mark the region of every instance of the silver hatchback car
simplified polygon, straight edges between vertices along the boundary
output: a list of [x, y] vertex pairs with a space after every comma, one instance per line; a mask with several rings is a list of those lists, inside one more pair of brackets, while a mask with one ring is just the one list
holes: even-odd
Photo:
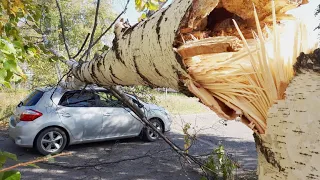
[[[31, 93], [28, 97], [19, 103], [14, 113], [10, 118], [9, 125], [9, 135], [14, 141], [16, 145], [23, 147], [34, 147], [43, 155], [61, 152], [67, 145], [108, 140], [133, 137], [141, 135], [146, 141], [155, 141], [159, 135], [149, 128], [144, 128], [143, 125], [135, 114], [107, 90], [102, 88], [87, 88], [84, 90], [67, 90], [59, 88], [45, 88], [37, 89]], [[151, 104], [145, 103], [131, 95], [127, 94], [145, 113], [148, 120], [150, 120], [155, 127], [162, 132], [169, 131], [172, 121], [169, 114], [164, 108]]]

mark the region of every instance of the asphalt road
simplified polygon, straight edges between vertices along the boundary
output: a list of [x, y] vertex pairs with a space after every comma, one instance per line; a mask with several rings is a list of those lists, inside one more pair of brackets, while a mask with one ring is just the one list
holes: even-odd
[[[115, 141], [110, 141], [69, 146], [65, 151], [74, 153], [71, 156], [55, 158], [55, 161], [51, 163], [46, 162], [37, 164], [41, 168], [23, 167], [19, 168], [23, 179], [90, 179], [121, 180], [125, 179], [136, 180], [175, 180], [200, 179], [199, 168], [193, 165], [187, 163], [174, 152], [169, 147], [162, 139], [152, 143], [147, 143], [138, 138], [134, 138]], [[242, 173], [255, 171], [257, 162], [255, 146], [251, 130], [239, 122], [229, 121], [225, 126], [215, 114], [204, 114], [175, 116], [171, 132], [165, 134], [174, 142], [183, 148], [183, 139], [182, 128], [185, 123], [191, 123], [190, 133], [196, 133], [199, 140], [195, 141], [189, 152], [194, 155], [201, 155], [210, 153], [220, 143], [224, 145], [229, 156], [235, 160], [240, 164], [241, 168], [237, 171], [236, 176], [242, 177]], [[17, 147], [8, 137], [6, 130], [0, 130], [0, 149], [6, 151], [17, 154], [19, 160], [22, 162], [29, 161], [41, 157], [35, 150]], [[10, 166], [16, 162], [10, 162]]]

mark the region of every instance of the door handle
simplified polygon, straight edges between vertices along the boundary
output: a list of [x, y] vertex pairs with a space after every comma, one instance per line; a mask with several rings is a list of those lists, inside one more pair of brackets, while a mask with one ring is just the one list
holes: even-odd
[[112, 114], [110, 113], [104, 113], [103, 116], [110, 116]]
[[72, 116], [68, 113], [64, 113], [62, 114], [61, 115], [61, 116], [66, 117], [70, 117]]

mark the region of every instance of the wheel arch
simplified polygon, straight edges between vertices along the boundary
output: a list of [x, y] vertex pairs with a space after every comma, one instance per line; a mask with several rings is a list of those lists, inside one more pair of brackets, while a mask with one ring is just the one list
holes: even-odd
[[57, 128], [61, 129], [65, 133], [67, 137], [67, 141], [66, 146], [68, 146], [70, 142], [70, 133], [64, 128], [60, 126], [56, 125], [53, 125], [45, 127], [43, 129], [38, 132], [33, 141], [33, 147], [35, 147], [35, 144], [37, 139], [40, 134], [40, 133], [49, 128]]

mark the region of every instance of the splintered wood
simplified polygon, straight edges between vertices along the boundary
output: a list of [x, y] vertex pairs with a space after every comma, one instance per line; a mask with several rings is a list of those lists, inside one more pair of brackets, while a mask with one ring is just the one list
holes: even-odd
[[183, 45], [178, 48], [178, 51], [181, 56], [185, 58], [193, 57], [194, 56], [204, 54], [209, 54], [225, 52], [232, 52], [237, 51], [242, 47], [240, 41], [237, 37], [233, 37], [229, 36], [230, 37], [213, 37], [204, 39], [197, 41], [191, 41], [187, 42]]
[[191, 92], [195, 94], [202, 102], [218, 114], [221, 118], [231, 120], [241, 116], [241, 121], [256, 132], [263, 134], [267, 126], [266, 120], [269, 108], [278, 100], [284, 98], [284, 92], [294, 75], [293, 66], [300, 51], [308, 49], [303, 41], [306, 29], [299, 21], [293, 20], [289, 20], [285, 23], [291, 28], [290, 33], [281, 33], [285, 27], [278, 25], [276, 20], [275, 5], [272, 4], [272, 18], [273, 25], [271, 30], [267, 28], [262, 31], [256, 10], [254, 8], [254, 17], [257, 29], [257, 32], [252, 32], [255, 39], [246, 40], [235, 21], [234, 24], [241, 38], [241, 43], [237, 37], [223, 36], [190, 41], [181, 46], [177, 50], [183, 58], [191, 79], [186, 80], [185, 83]]

